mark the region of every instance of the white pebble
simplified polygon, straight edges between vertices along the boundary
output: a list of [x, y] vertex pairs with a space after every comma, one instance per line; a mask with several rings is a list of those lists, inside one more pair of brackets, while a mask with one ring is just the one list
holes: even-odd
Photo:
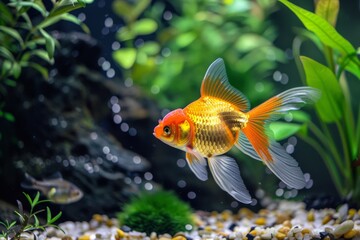
[[337, 239], [338, 238], [344, 234], [350, 231], [354, 226], [354, 222], [352, 220], [349, 220], [345, 221], [336, 227], [334, 231], [334, 235]]

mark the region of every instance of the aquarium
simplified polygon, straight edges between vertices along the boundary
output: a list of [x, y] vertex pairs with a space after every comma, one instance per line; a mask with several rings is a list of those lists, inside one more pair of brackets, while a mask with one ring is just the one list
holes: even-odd
[[181, 1], [153, 0], [6, 0], [0, 2], [0, 177], [3, 189], [0, 194], [0, 240], [15, 239], [89, 240], [102, 239], [172, 239], [176, 240], [219, 239], [360, 239], [360, 71], [359, 46], [360, 6], [358, 1], [320, 0], [315, 1], [275, 0], [185, 0]]

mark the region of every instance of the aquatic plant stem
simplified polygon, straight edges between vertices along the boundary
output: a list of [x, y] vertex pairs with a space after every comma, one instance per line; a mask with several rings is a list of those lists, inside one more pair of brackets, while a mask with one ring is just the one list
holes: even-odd
[[[339, 121], [336, 121], [336, 123], [339, 133], [342, 144], [343, 151], [344, 157], [344, 162], [346, 170], [344, 171], [347, 173], [349, 179], [349, 183], [352, 185], [353, 185], [353, 181], [351, 167], [351, 160], [349, 154], [349, 149], [346, 137], [345, 136], [344, 130], [341, 125]], [[353, 186], [347, 186], [351, 188], [352, 190]]]
[[343, 185], [341, 179], [341, 178], [338, 173], [338, 169], [333, 164], [333, 162], [331, 158], [321, 146], [318, 142], [311, 138], [300, 134], [299, 137], [306, 142], [316, 150], [324, 161], [325, 166], [327, 167], [330, 174], [333, 180], [333, 182], [336, 188], [338, 193], [342, 196], [345, 194], [344, 189], [342, 186]]
[[304, 85], [306, 85], [306, 78], [301, 60], [300, 59], [300, 49], [303, 41], [300, 37], [296, 36], [293, 41], [292, 47], [293, 49], [293, 54], [296, 66], [298, 70], [300, 77], [301, 80]]
[[329, 136], [323, 133], [314, 123], [310, 121], [308, 127], [309, 125], [309, 128], [322, 143], [323, 145], [328, 147], [334, 156], [335, 162], [337, 165], [338, 169], [342, 169], [342, 163], [339, 155], [334, 146], [333, 140], [331, 143], [330, 140], [332, 140], [331, 136]]
[[324, 48], [323, 52], [329, 68], [331, 71], [335, 73], [335, 67], [333, 55], [333, 50], [329, 47], [325, 45], [324, 44]]

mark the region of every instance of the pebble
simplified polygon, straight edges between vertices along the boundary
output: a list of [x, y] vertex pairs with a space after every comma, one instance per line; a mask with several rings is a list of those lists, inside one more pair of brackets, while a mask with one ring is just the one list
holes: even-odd
[[331, 215], [327, 215], [323, 218], [322, 223], [324, 225], [328, 223], [332, 220], [332, 216]]
[[351, 220], [347, 220], [345, 221], [336, 227], [333, 233], [335, 237], [339, 238], [341, 236], [347, 233], [352, 230], [354, 226], [354, 222]]
[[313, 222], [315, 219], [314, 212], [312, 209], [307, 215], [307, 219], [309, 222]]
[[266, 218], [262, 217], [259, 217], [261, 218], [257, 218], [255, 221], [255, 224], [260, 225], [265, 225], [266, 223]]
[[112, 219], [104, 215], [94, 214], [92, 218], [89, 222], [65, 222], [58, 225], [65, 230], [66, 234], [56, 229], [48, 229], [46, 240], [160, 240], [259, 240], [263, 239], [268, 240], [276, 239], [279, 240], [297, 240], [326, 239], [330, 240], [337, 239], [353, 239], [360, 240], [360, 210], [356, 209], [350, 209], [345, 206], [341, 206], [339, 210], [331, 209], [313, 210], [307, 211], [304, 204], [284, 201], [268, 205], [272, 207], [257, 212], [254, 212], [247, 208], [242, 208], [235, 214], [228, 210], [220, 212], [210, 212], [198, 211], [193, 214], [193, 218], [196, 223], [191, 231], [187, 232], [179, 232], [172, 236], [168, 234], [159, 234], [153, 231], [149, 236], [144, 233], [138, 232], [124, 225], [120, 225], [116, 219]]

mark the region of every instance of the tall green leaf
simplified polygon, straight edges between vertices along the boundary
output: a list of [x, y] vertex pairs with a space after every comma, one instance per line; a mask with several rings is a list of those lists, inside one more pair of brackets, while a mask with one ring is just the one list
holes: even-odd
[[339, 0], [318, 0], [316, 4], [316, 6], [315, 13], [320, 16], [326, 20], [333, 26], [335, 26], [336, 25], [337, 17], [339, 10]]
[[24, 44], [24, 42], [20, 34], [13, 28], [8, 27], [4, 26], [0, 26], [0, 31], [1, 31], [5, 33], [18, 41], [21, 46], [22, 48]]
[[301, 21], [307, 29], [315, 33], [324, 44], [335, 49], [339, 51], [344, 55], [351, 54], [355, 53], [356, 51], [352, 44], [339, 34], [326, 20], [319, 16], [311, 12], [297, 6], [293, 4], [286, 0], [278, 0], [290, 9]]
[[45, 39], [46, 43], [46, 49], [48, 53], [49, 57], [49, 59], [53, 59], [55, 48], [55, 41], [53, 37], [48, 34], [45, 30], [41, 29], [39, 29], [40, 33], [42, 34]]
[[274, 135], [274, 139], [277, 141], [280, 141], [286, 139], [299, 131], [303, 125], [302, 124], [294, 123], [290, 123], [277, 121], [275, 122], [271, 122], [269, 126], [269, 127], [272, 131]]
[[321, 119], [325, 122], [330, 123], [338, 120], [343, 116], [344, 96], [341, 87], [334, 74], [329, 68], [311, 59], [304, 56], [301, 56], [300, 58], [303, 65], [306, 77], [306, 81], [308, 85], [318, 89], [321, 91], [321, 97], [319, 101], [315, 105]]
[[60, 0], [55, 3], [54, 7], [51, 11], [49, 15], [48, 14], [47, 19], [54, 17], [55, 17], [62, 14], [67, 13], [76, 9], [83, 7], [85, 7], [86, 4], [82, 1], [78, 0], [77, 1], [71, 0]]

